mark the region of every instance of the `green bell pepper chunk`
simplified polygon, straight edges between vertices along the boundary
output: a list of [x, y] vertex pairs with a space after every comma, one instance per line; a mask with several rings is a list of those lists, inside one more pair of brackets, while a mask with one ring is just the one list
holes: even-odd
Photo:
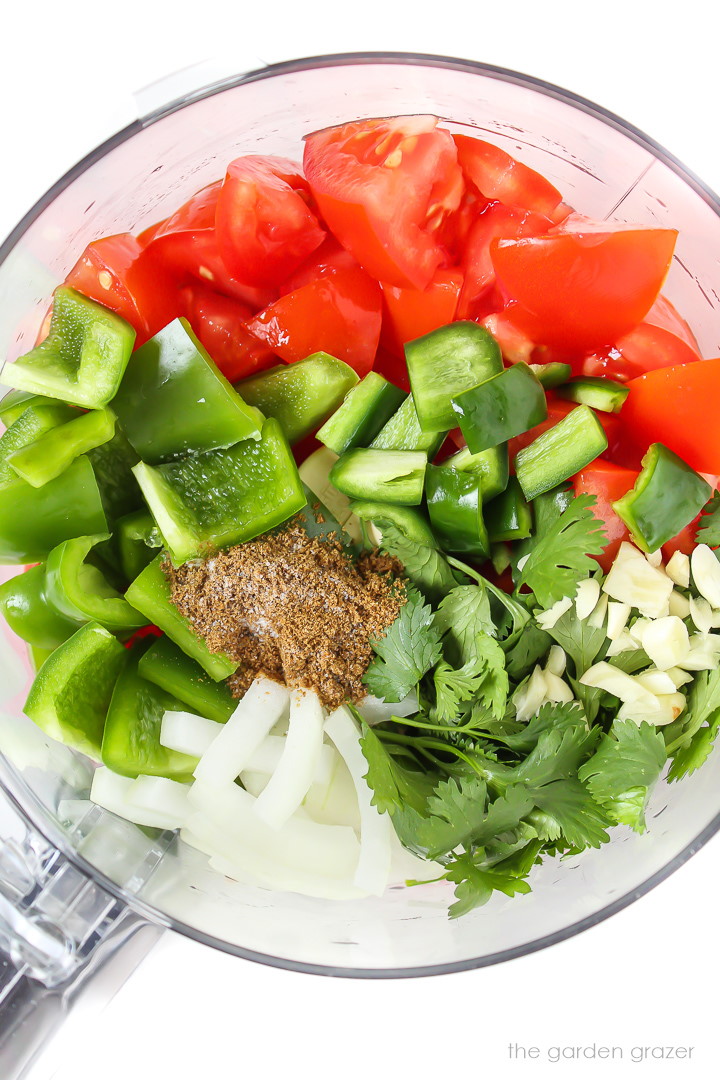
[[452, 401], [452, 406], [470, 451], [475, 454], [504, 442], [531, 429], [547, 418], [547, 405], [544, 389], [527, 364], [520, 362], [479, 384], [456, 395]]
[[463, 471], [472, 472], [481, 477], [481, 489], [482, 499], [484, 503], [489, 501], [506, 489], [509, 478], [509, 456], [507, 443], [503, 443], [473, 455], [467, 446], [441, 462], [443, 467]]
[[46, 577], [44, 565], [40, 564], [16, 576], [0, 585], [0, 611], [11, 629], [18, 637], [37, 648], [53, 650], [78, 630], [78, 620], [67, 618], [55, 609], [49, 601], [46, 592]]
[[224, 654], [210, 652], [205, 643], [194, 631], [187, 620], [182, 616], [171, 600], [171, 589], [162, 567], [165, 556], [162, 552], [144, 569], [126, 592], [127, 601], [146, 616], [147, 621], [156, 625], [188, 656], [197, 661], [213, 680], [218, 681], [228, 678], [239, 665]]
[[277, 366], [235, 383], [235, 388], [247, 404], [257, 407], [266, 417], [277, 418], [288, 441], [293, 445], [319, 427], [341, 404], [346, 395], [358, 381], [358, 375], [349, 365], [325, 352], [318, 352], [297, 363]]
[[45, 405], [58, 405], [58, 400], [49, 397], [38, 395], [25, 391], [16, 390], [7, 392], [0, 400], [0, 421], [8, 428], [30, 407]]
[[108, 710], [103, 734], [101, 751], [103, 764], [121, 775], [135, 778], [139, 775], [161, 776], [181, 782], [189, 781], [197, 764], [197, 759], [162, 746], [160, 740], [162, 719], [165, 711], [183, 711], [183, 703], [140, 675], [138, 669], [138, 661], [143, 648], [134, 647], [131, 652], [116, 682]]
[[29, 658], [34, 672], [37, 673], [45, 662], [52, 654], [56, 650], [30, 645], [29, 648]]
[[661, 443], [653, 443], [642, 460], [642, 470], [633, 488], [613, 505], [613, 509], [627, 526], [636, 545], [646, 552], [654, 552], [675, 536], [695, 518], [711, 497], [713, 489], [704, 479], [679, 457]]
[[372, 522], [381, 533], [390, 525], [397, 529], [402, 535], [420, 545], [436, 548], [437, 544], [434, 534], [424, 517], [415, 507], [398, 505], [377, 501], [357, 501], [351, 503], [350, 510], [364, 522]]
[[159, 534], [156, 523], [148, 510], [139, 510], [122, 517], [115, 524], [114, 539], [121, 569], [128, 582], [133, 581], [152, 560], [156, 556], [159, 543], [155, 541]]
[[458, 554], [466, 554], [482, 561], [490, 555], [490, 545], [483, 518], [481, 477], [475, 473], [451, 469], [441, 466], [429, 465], [426, 472], [425, 489], [431, 525], [443, 548]]
[[184, 708], [219, 723], [226, 723], [237, 707], [239, 702], [232, 695], [226, 683], [213, 681], [198, 664], [173, 643], [169, 637], [163, 636], [155, 641], [139, 660], [138, 674], [181, 701]]
[[16, 564], [42, 561], [59, 543], [76, 536], [107, 533], [108, 529], [97, 482], [87, 455], [79, 458], [58, 477], [37, 489], [18, 478], [15, 482], [0, 488], [0, 564]]
[[14, 455], [32, 444], [47, 433], [77, 416], [77, 411], [64, 404], [58, 402], [48, 405], [29, 406], [0, 437], [0, 488], [18, 481], [18, 474], [9, 461]]
[[101, 408], [110, 402], [119, 387], [135, 341], [135, 331], [124, 319], [65, 285], [55, 289], [50, 330], [45, 340], [12, 364], [6, 363], [0, 375], [0, 383], [16, 389], [49, 396], [90, 409]]
[[25, 713], [48, 735], [99, 761], [101, 757], [101, 743], [107, 713], [115, 683], [126, 660], [127, 652], [114, 636], [97, 624], [89, 623], [81, 628], [53, 652], [37, 673], [25, 705]]
[[65, 617], [79, 622], [94, 621], [112, 631], [132, 630], [147, 625], [147, 620], [140, 612], [133, 608], [121, 594], [112, 588], [100, 570], [86, 560], [92, 549], [99, 543], [107, 539], [106, 535], [76, 537], [63, 542], [50, 552], [46, 565], [46, 592], [49, 602]]
[[230, 446], [244, 439], [259, 439], [263, 418], [259, 411], [245, 402], [220, 372], [196, 337], [185, 319], [176, 319], [134, 352], [112, 405], [130, 442], [145, 463], [155, 465], [189, 453], [199, 453]]
[[370, 444], [370, 448], [376, 449], [426, 451], [429, 461], [434, 458], [447, 435], [446, 431], [426, 432], [421, 428], [412, 394], [410, 394], [385, 424]]
[[115, 435], [108, 441], [88, 452], [87, 456], [93, 468], [98, 484], [102, 501], [108, 520], [112, 522], [129, 513], [145, 507], [143, 496], [132, 470], [139, 462], [139, 457], [128, 441], [123, 431], [116, 425]]
[[212, 550], [243, 542], [263, 533], [285, 521], [305, 505], [306, 497], [293, 456], [277, 420], [269, 418], [263, 426], [261, 440], [247, 439], [227, 449], [218, 449], [154, 467], [142, 463], [133, 470], [175, 564], [179, 565], [191, 558], [208, 554]]
[[531, 508], [524, 498], [516, 477], [511, 477], [506, 490], [486, 504], [484, 510], [484, 517], [491, 543], [525, 539], [531, 535], [532, 525], [532, 513]]
[[356, 448], [366, 448], [408, 395], [376, 372], [371, 371], [365, 378], [350, 390], [340, 406], [329, 418], [317, 432], [317, 440], [339, 455]]
[[557, 424], [539, 436], [517, 454], [515, 465], [516, 474], [526, 499], [532, 500], [573, 476], [606, 450], [608, 443], [604, 429], [593, 410], [585, 405], [578, 405]]
[[13, 452], [8, 459], [8, 463], [19, 476], [35, 487], [40, 487], [58, 476], [79, 456], [107, 442], [113, 437], [116, 419], [112, 411], [107, 408], [87, 412], [68, 422], [52, 428], [28, 445]]
[[380, 450], [365, 448], [354, 448], [341, 456], [330, 470], [330, 479], [333, 485], [345, 495], [358, 500], [369, 500], [407, 505], [419, 505], [422, 501], [427, 457], [424, 452]]

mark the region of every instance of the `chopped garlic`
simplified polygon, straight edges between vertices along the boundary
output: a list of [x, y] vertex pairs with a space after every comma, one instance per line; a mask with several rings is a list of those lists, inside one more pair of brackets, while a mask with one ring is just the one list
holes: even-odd
[[545, 630], [551, 629], [559, 620], [572, 606], [573, 600], [569, 597], [564, 597], [553, 605], [548, 610], [537, 613], [536, 621], [541, 628]]
[[654, 695], [638, 682], [636, 678], [601, 660], [584, 673], [579, 680], [581, 684], [602, 689], [612, 694], [624, 702], [645, 702], [650, 708]]
[[588, 619], [588, 625], [593, 628], [598, 629], [603, 627], [608, 607], [609, 598], [606, 593], [601, 593], [598, 603]]
[[601, 591], [599, 581], [595, 578], [591, 577], [580, 581], [578, 585], [575, 600], [575, 604], [577, 615], [580, 620], [584, 620], [589, 617], [595, 608], [599, 600]]
[[693, 622], [698, 631], [707, 633], [713, 628], [713, 611], [708, 601], [703, 597], [696, 599], [694, 597], [689, 600], [690, 613]]
[[677, 689], [677, 685], [667, 671], [662, 671], [656, 668], [650, 668], [636, 674], [635, 678], [642, 686], [650, 692], [656, 695], [665, 695], [674, 693]]
[[615, 640], [611, 641], [605, 656], [611, 657], [621, 654], [622, 652], [634, 650], [638, 648], [638, 643], [632, 635], [627, 631], [623, 631]]
[[712, 670], [717, 666], [720, 655], [720, 636], [712, 634], [706, 634], [698, 632], [690, 637], [690, 649], [689, 654], [680, 666], [687, 671], [693, 671]]
[[531, 553], [528, 553], [518, 560], [517, 565], [517, 569], [520, 573], [529, 559]]
[[541, 666], [537, 664], [532, 674], [525, 684], [520, 687], [513, 696], [513, 700], [516, 707], [516, 717], [519, 722], [527, 722], [538, 713], [542, 705], [546, 700], [546, 686], [545, 675]]
[[700, 544], [693, 551], [691, 558], [691, 565], [693, 580], [699, 592], [710, 604], [712, 608], [720, 609], [720, 563], [711, 548], [705, 544]]
[[676, 688], [692, 681], [693, 677], [690, 673], [678, 667], [673, 667], [666, 670], [665, 674], [671, 678]]
[[667, 615], [669, 599], [673, 589], [673, 583], [662, 569], [651, 566], [642, 553], [630, 543], [623, 542], [603, 585], [603, 591], [616, 600], [636, 608], [645, 616], [656, 618]]
[[639, 725], [644, 721], [657, 726], [663, 726], [672, 722], [678, 717], [685, 707], [686, 701], [685, 696], [679, 693], [654, 696], [651, 702], [639, 701], [623, 703], [618, 713], [618, 720], [631, 720]]
[[673, 553], [665, 568], [666, 573], [676, 585], [682, 588], [688, 588], [690, 581], [690, 558], [684, 553], [678, 550]]
[[639, 637], [641, 646], [658, 669], [665, 670], [670, 667], [681, 666], [690, 653], [690, 645], [688, 631], [681, 619], [676, 616], [668, 616], [648, 622], [637, 634], [637, 622], [633, 628], [633, 636]]
[[559, 645], [555, 644], [550, 648], [546, 662], [546, 671], [558, 676], [562, 676], [566, 667], [566, 655], [563, 649]]
[[544, 675], [546, 690], [546, 700], [553, 703], [568, 703], [574, 700], [572, 691], [568, 684], [561, 678], [549, 670], [545, 670]]
[[690, 601], [686, 596], [674, 589], [669, 600], [669, 614], [684, 619], [690, 615]]
[[609, 601], [607, 607], [607, 637], [612, 641], [619, 637], [626, 627], [631, 613], [631, 608], [629, 604], [623, 603], [616, 601]]
[[646, 553], [645, 557], [649, 564], [654, 567], [662, 567], [662, 552], [659, 548], [653, 552]]

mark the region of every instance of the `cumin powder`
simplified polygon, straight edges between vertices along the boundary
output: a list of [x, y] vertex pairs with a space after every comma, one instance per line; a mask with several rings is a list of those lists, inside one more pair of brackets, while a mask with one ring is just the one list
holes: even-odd
[[315, 689], [324, 705], [333, 709], [345, 701], [359, 702], [367, 692], [361, 680], [374, 655], [369, 640], [384, 636], [406, 599], [401, 563], [376, 551], [363, 554], [355, 561], [335, 539], [310, 538], [300, 524], [292, 522], [283, 531], [226, 549], [199, 563], [193, 562], [176, 569], [166, 561], [164, 568], [172, 589], [172, 601], [212, 652], [223, 652], [241, 666], [228, 681], [234, 695], [240, 698], [256, 676], [263, 675], [291, 686]]

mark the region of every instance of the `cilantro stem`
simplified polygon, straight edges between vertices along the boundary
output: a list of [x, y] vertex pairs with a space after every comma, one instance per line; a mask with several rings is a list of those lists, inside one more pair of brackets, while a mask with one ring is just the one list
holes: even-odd
[[425, 748], [434, 749], [443, 752], [450, 752], [470, 766], [478, 775], [482, 776], [473, 760], [453, 744], [439, 739], [432, 739], [425, 737], [404, 736], [398, 733], [383, 731], [382, 736], [383, 740], [393, 742], [398, 744], [411, 746], [419, 752], [425, 753]]

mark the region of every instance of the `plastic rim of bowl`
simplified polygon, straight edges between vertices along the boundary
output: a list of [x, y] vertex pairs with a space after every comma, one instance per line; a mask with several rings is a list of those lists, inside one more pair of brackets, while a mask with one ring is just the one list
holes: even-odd
[[[720, 810], [690, 843], [640, 885], [589, 916], [527, 943], [476, 958], [434, 965], [400, 968], [357, 968], [317, 965], [259, 952], [224, 941], [170, 917], [126, 892], [70, 847], [64, 834], [47, 819], [45, 810], [33, 791], [0, 761], [0, 781], [21, 815], [29, 818], [38, 832], [84, 873], [142, 917], [204, 944], [244, 959], [274, 967], [310, 974], [372, 979], [422, 977], [476, 969], [527, 955], [568, 939], [604, 921], [642, 897], [675, 872], [720, 831]], [[676, 174], [720, 216], [720, 198], [676, 158], [638, 128], [588, 100], [548, 82], [504, 68], [475, 61], [437, 55], [394, 52], [328, 54], [282, 62], [209, 84], [170, 102], [124, 128], [99, 145], [62, 176], [23, 217], [0, 246], [0, 266], [27, 230], [50, 203], [86, 170], [143, 129], [190, 104], [238, 86], [279, 75], [321, 68], [373, 63], [445, 68], [509, 82], [558, 100], [605, 123], [644, 148]]]

